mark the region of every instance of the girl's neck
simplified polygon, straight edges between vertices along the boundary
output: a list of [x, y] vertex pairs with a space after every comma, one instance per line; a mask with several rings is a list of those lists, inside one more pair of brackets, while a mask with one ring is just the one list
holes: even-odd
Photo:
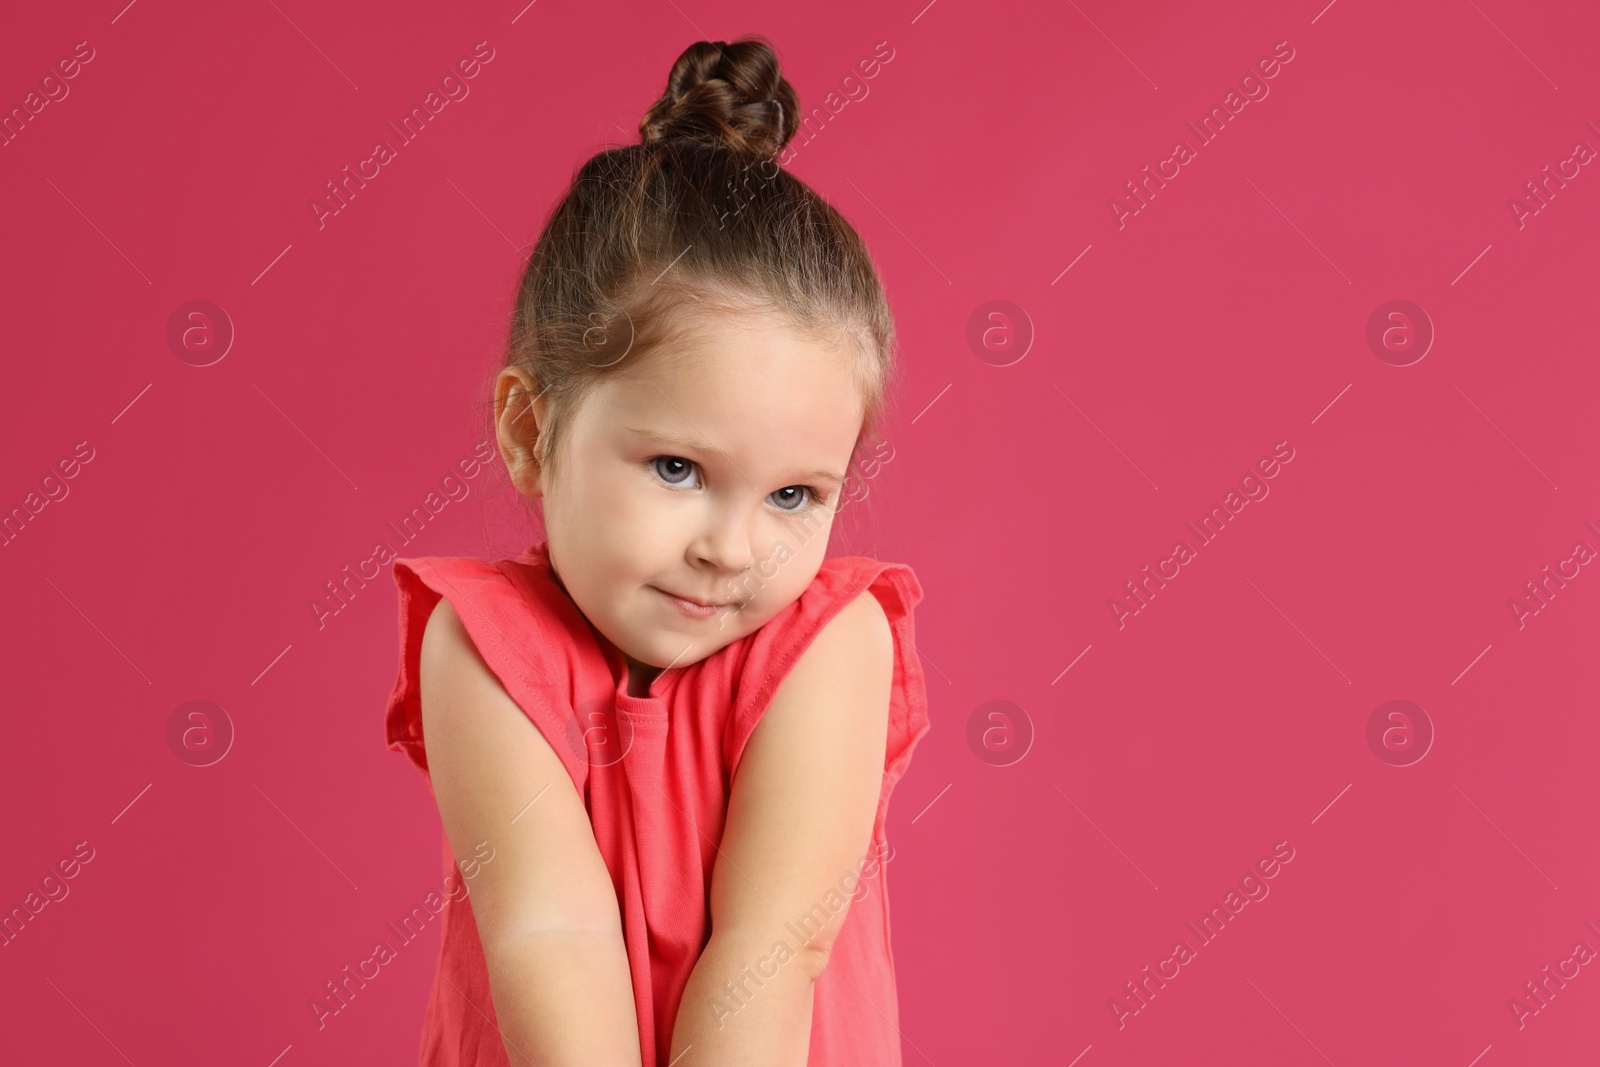
[[662, 668], [655, 667], [639, 663], [630, 657], [626, 657], [628, 676], [626, 692], [630, 697], [648, 697], [649, 688], [653, 681], [662, 672]]

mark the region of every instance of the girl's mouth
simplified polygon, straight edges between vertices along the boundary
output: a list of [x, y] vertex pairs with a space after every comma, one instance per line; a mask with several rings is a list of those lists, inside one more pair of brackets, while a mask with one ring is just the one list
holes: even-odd
[[707, 604], [677, 596], [655, 587], [650, 587], [659, 592], [679, 610], [688, 617], [698, 619], [708, 619], [714, 617], [726, 604], [711, 603]]

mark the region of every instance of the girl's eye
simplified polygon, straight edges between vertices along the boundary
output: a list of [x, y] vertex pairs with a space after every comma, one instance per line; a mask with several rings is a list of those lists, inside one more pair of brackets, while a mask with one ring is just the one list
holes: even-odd
[[652, 463], [655, 474], [668, 484], [677, 487], [687, 486], [691, 477], [695, 472], [694, 464], [682, 457], [670, 456], [661, 456], [654, 459]]
[[769, 497], [780, 510], [789, 511], [797, 511], [804, 507], [808, 499], [820, 503], [820, 496], [810, 486], [790, 486], [772, 493]]
[[[663, 482], [675, 488], [699, 488], [697, 469], [694, 463], [682, 457], [672, 456], [659, 456], [650, 461], [653, 472]], [[787, 512], [798, 512], [808, 504], [819, 505], [824, 503], [822, 495], [810, 486], [795, 485], [786, 487], [770, 494], [768, 498], [779, 510]]]

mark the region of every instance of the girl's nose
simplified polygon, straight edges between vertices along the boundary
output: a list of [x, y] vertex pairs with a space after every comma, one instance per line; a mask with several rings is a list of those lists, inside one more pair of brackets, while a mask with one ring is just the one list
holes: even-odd
[[714, 516], [715, 521], [703, 531], [692, 547], [692, 554], [697, 561], [714, 568], [729, 577], [747, 570], [754, 563], [748, 531], [742, 517]]

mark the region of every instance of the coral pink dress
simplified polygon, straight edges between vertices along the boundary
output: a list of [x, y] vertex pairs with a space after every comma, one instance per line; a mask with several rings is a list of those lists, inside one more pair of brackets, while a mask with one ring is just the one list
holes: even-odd
[[[744, 748], [780, 683], [826, 622], [863, 591], [871, 589], [891, 623], [895, 656], [883, 781], [866, 864], [824, 972], [815, 984], [808, 1067], [890, 1067], [901, 1063], [895, 976], [890, 941], [885, 823], [890, 795], [929, 725], [924, 679], [913, 637], [912, 611], [923, 593], [910, 567], [857, 556], [828, 559], [800, 597], [766, 624], [698, 662], [661, 673], [643, 698], [628, 695], [625, 655], [588, 622], [556, 579], [542, 541], [515, 558], [491, 562], [469, 557], [400, 558], [392, 565], [399, 592], [401, 667], [385, 713], [388, 747], [405, 753], [428, 778], [418, 687], [420, 646], [425, 622], [441, 596], [448, 598], [488, 666], [562, 759], [587, 811], [619, 900], [645, 1067], [667, 1067], [675, 1018], [686, 983], [709, 937], [709, 890], [734, 774]], [[496, 1023], [488, 976], [469, 896], [444, 903], [441, 954], [423, 1025], [419, 1062], [426, 1067], [510, 1065]], [[460, 878], [446, 841], [443, 873]]]

